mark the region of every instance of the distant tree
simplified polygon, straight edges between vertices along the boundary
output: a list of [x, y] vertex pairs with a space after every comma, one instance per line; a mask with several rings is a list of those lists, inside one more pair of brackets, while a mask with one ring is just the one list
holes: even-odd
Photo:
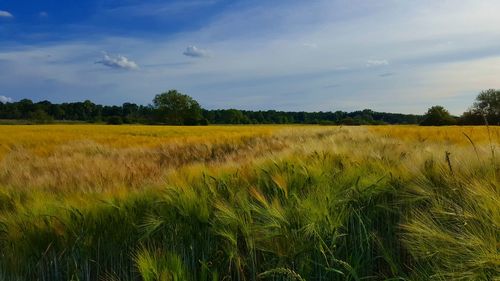
[[485, 123], [485, 116], [482, 115], [472, 111], [473, 110], [469, 110], [465, 112], [460, 117], [458, 121], [460, 125], [484, 125]]
[[131, 103], [123, 103], [122, 108], [123, 119], [124, 123], [127, 123], [136, 122], [139, 116], [138, 115], [139, 107], [137, 104]]
[[52, 105], [53, 104], [49, 101], [46, 100], [35, 103], [34, 106], [35, 110], [38, 109], [40, 109], [48, 113], [49, 112]]
[[438, 105], [436, 106], [430, 107], [427, 112], [424, 116], [422, 121], [419, 125], [426, 126], [436, 126], [451, 125], [456, 124], [456, 121], [444, 107]]
[[180, 125], [196, 125], [199, 120], [202, 119], [202, 111], [200, 105], [194, 99], [175, 90], [169, 90], [169, 91], [155, 96], [153, 103], [156, 110], [159, 121], [167, 124]]
[[250, 121], [247, 116], [244, 115], [240, 110], [234, 109], [223, 110], [222, 115], [223, 123], [228, 124], [246, 124], [250, 123]]
[[480, 92], [475, 101], [473, 105], [469, 110], [463, 114], [461, 118], [461, 122], [465, 124], [485, 124], [486, 120], [489, 124], [500, 125], [500, 90], [490, 89], [485, 91]]
[[64, 111], [59, 104], [51, 104], [47, 112], [50, 115], [55, 119], [60, 120], [64, 119], [65, 112]]
[[86, 121], [96, 121], [100, 115], [97, 105], [92, 102], [89, 100], [85, 100], [81, 105], [82, 115], [83, 113], [83, 119]]
[[26, 119], [30, 118], [31, 115], [35, 109], [35, 107], [31, 99], [23, 99], [18, 102], [17, 103], [17, 107], [21, 113], [21, 118], [25, 118]]
[[110, 117], [113, 116], [122, 116], [123, 114], [123, 108], [119, 106], [104, 106], [102, 109], [102, 115], [105, 119]]
[[356, 120], [350, 117], [345, 117], [347, 118], [343, 118], [339, 123], [343, 125], [358, 125], [360, 124], [356, 124]]
[[38, 109], [31, 113], [30, 114], [29, 119], [34, 122], [38, 124], [43, 124], [50, 123], [53, 121], [53, 117], [48, 114], [43, 110], [42, 109]]
[[152, 124], [156, 121], [154, 121], [155, 117], [155, 110], [154, 106], [149, 104], [150, 105], [143, 106], [145, 105], [140, 105], [138, 111], [138, 118], [137, 122], [142, 123], [148, 124]]
[[476, 97], [476, 101], [473, 106], [475, 110], [483, 112], [485, 114], [497, 115], [500, 114], [500, 90], [490, 89], [489, 90], [483, 91]]

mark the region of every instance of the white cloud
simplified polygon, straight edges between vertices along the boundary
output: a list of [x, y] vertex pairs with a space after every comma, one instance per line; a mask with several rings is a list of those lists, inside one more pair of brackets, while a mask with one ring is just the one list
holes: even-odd
[[9, 103], [13, 101], [13, 99], [12, 98], [1, 95], [0, 96], [0, 102], [3, 103]]
[[207, 57], [209, 56], [209, 52], [206, 50], [197, 48], [196, 46], [188, 46], [184, 52], [182, 53], [186, 56], [198, 58]]
[[389, 65], [389, 61], [385, 60], [369, 60], [366, 62], [366, 66], [368, 67], [372, 67], [383, 66]]
[[12, 18], [14, 17], [10, 12], [6, 11], [0, 10], [0, 18]]
[[133, 61], [124, 56], [120, 55], [115, 56], [111, 56], [105, 53], [104, 54], [104, 58], [103, 56], [102, 60], [95, 62], [112, 68], [118, 69], [122, 69], [131, 70], [138, 69], [138, 65]]

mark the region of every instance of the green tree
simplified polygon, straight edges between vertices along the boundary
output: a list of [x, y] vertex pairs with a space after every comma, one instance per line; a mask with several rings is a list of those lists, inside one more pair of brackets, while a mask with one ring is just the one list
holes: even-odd
[[478, 111], [484, 114], [489, 115], [496, 115], [500, 114], [500, 90], [491, 89], [483, 91], [476, 97], [476, 101], [473, 106], [473, 110]]
[[124, 121], [129, 122], [136, 121], [136, 120], [138, 116], [139, 107], [137, 104], [131, 103], [123, 103], [122, 108], [122, 112]]
[[167, 124], [178, 125], [196, 125], [202, 118], [202, 111], [200, 105], [192, 98], [175, 90], [169, 90], [169, 91], [155, 96], [153, 102], [159, 121]]
[[471, 112], [475, 115], [481, 115], [482, 119], [486, 118], [489, 124], [500, 124], [500, 90], [490, 89], [481, 92], [476, 98], [476, 100], [471, 109]]
[[430, 107], [427, 112], [424, 116], [422, 121], [419, 125], [426, 126], [436, 126], [451, 125], [456, 124], [456, 121], [444, 107], [438, 105], [436, 106]]
[[31, 99], [23, 99], [18, 102], [17, 103], [17, 107], [21, 113], [21, 117], [27, 119], [28, 119], [35, 109], [35, 107]]
[[53, 117], [48, 114], [43, 110], [42, 109], [38, 109], [31, 113], [30, 112], [30, 117], [29, 119], [38, 124], [43, 124], [50, 123], [53, 121]]
[[246, 124], [250, 123], [250, 121], [247, 116], [244, 115], [240, 110], [234, 109], [223, 110], [222, 115], [223, 123], [228, 124]]
[[500, 90], [490, 89], [479, 93], [474, 103], [460, 118], [460, 123], [464, 125], [485, 125], [486, 122], [493, 125], [500, 125]]

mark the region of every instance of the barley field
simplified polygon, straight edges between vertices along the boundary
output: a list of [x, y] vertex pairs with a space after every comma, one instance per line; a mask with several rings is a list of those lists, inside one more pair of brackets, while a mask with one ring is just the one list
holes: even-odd
[[0, 280], [104, 280], [203, 280], [500, 280], [500, 160], [499, 155], [500, 127], [458, 127], [378, 126], [341, 127], [329, 126], [218, 126], [196, 127], [75, 125], [0, 125]]

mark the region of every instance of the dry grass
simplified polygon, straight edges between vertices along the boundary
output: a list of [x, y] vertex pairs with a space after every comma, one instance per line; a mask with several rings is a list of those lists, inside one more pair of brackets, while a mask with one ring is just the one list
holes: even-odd
[[63, 146], [72, 146], [79, 143], [88, 142], [115, 148], [126, 148], [135, 147], [150, 148], [172, 143], [203, 143], [218, 140], [231, 140], [254, 136], [267, 135], [283, 128], [276, 126], [254, 126], [250, 128], [243, 126], [221, 126], [199, 127], [161, 126], [128, 125], [119, 126], [97, 125], [2, 125], [0, 129], [0, 158], [14, 150], [26, 150], [33, 155], [45, 156], [49, 155]]
[[403, 126], [368, 126], [370, 131], [385, 137], [400, 139], [413, 144], [414, 142], [431, 144], [436, 142], [449, 145], [467, 145], [471, 143], [465, 135], [469, 136], [474, 143], [483, 144], [491, 141], [497, 144], [500, 142], [500, 127], [496, 126], [487, 127], [485, 126], [460, 126], [438, 127]]
[[278, 152], [290, 146], [299, 138], [308, 138], [322, 130], [317, 128], [294, 126], [290, 127], [272, 126], [251, 126], [176, 127], [134, 126], [51, 125], [47, 126], [1, 126], [2, 159], [0, 163], [0, 185], [5, 188], [59, 191], [86, 192], [99, 192], [124, 187], [135, 188], [161, 184], [166, 174], [178, 168], [193, 164], [218, 164], [230, 161], [234, 163], [243, 163], [266, 154]]

